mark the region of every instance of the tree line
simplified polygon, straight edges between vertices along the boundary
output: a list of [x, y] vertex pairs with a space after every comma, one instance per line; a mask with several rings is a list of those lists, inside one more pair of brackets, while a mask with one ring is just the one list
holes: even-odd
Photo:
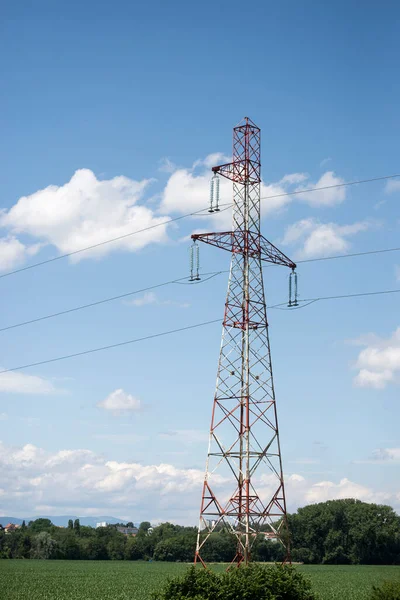
[[[187, 527], [166, 523], [150, 529], [150, 522], [142, 522], [136, 536], [127, 536], [119, 532], [116, 525], [94, 528], [80, 525], [79, 520], [70, 521], [67, 528], [55, 527], [49, 519], [37, 519], [8, 533], [0, 529], [0, 558], [98, 560], [148, 560], [193, 562], [197, 531], [195, 527]], [[307, 506], [288, 516], [292, 543], [292, 559], [299, 562], [321, 564], [400, 564], [400, 518], [390, 506], [363, 503], [357, 500], [349, 499], [331, 501]], [[235, 537], [225, 530], [218, 528], [210, 537], [202, 552], [202, 557], [208, 562], [230, 562], [236, 553]], [[278, 562], [284, 559], [284, 549], [280, 543], [268, 539], [260, 532], [255, 541], [252, 552], [253, 561]]]

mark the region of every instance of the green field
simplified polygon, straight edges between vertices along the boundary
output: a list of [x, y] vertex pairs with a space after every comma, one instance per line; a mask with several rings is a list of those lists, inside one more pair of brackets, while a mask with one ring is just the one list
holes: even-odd
[[[160, 587], [169, 575], [173, 576], [182, 573], [188, 565], [176, 563], [88, 561], [46, 561], [24, 560], [0, 560], [0, 600], [147, 600], [152, 592]], [[329, 566], [311, 565], [297, 567], [305, 574], [310, 577], [322, 600], [363, 600], [368, 598], [372, 585], [381, 583], [385, 580], [400, 580], [400, 567], [372, 566]], [[223, 565], [216, 565], [216, 570], [223, 570]]]

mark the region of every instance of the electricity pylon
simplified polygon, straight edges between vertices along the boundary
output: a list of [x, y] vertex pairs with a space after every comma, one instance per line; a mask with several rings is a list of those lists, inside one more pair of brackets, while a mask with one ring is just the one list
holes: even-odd
[[260, 191], [261, 175], [260, 152], [260, 130], [247, 116], [233, 131], [233, 162], [212, 168], [213, 173], [233, 181], [233, 227], [231, 232], [192, 234], [193, 242], [201, 241], [231, 252], [231, 263], [214, 402], [213, 407], [205, 478], [203, 487], [195, 561], [206, 565], [202, 555], [211, 534], [225, 528], [237, 537], [237, 549], [233, 564], [249, 563], [253, 542], [259, 534], [280, 541], [285, 547], [286, 560], [290, 560], [290, 551], [281, 454], [263, 281], [262, 263], [267, 262], [295, 269], [296, 265], [260, 233]]

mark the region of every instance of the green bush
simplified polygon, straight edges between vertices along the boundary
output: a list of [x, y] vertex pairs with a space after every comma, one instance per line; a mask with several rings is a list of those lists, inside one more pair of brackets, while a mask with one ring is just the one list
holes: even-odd
[[312, 592], [310, 583], [304, 576], [293, 567], [276, 565], [267, 567], [256, 564], [252, 564], [247, 567], [235, 568], [226, 573], [218, 575], [202, 568], [191, 567], [184, 576], [169, 581], [162, 591], [153, 595], [153, 600], [316, 600], [317, 596]]
[[372, 594], [370, 598], [372, 600], [400, 600], [400, 581], [398, 582], [386, 582], [379, 588], [374, 586]]

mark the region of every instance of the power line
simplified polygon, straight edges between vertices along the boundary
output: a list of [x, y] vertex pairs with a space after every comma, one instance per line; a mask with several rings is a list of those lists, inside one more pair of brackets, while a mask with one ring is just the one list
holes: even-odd
[[[74, 307], [61, 311], [14, 324], [0, 328], [0, 332], [24, 326], [60, 316], [85, 309], [117, 300], [141, 293], [149, 291], [169, 285], [173, 284], [177, 284], [185, 282], [189, 283], [188, 280], [188, 275], [184, 277], [156, 284], [143, 288], [118, 295]], [[212, 273], [205, 273], [203, 277], [209, 276], [207, 278], [196, 282], [190, 282], [190, 285], [199, 284], [205, 282], [214, 277], [224, 272], [225, 271], [217, 271]]]
[[[177, 284], [194, 285], [203, 283], [218, 275], [223, 274], [228, 272], [228, 270], [221, 270], [202, 274], [202, 277], [207, 277], [207, 279], [202, 279], [197, 282], [189, 282], [187, 276], [156, 284], [143, 288], [103, 299], [46, 315], [17, 323], [0, 328], [0, 332], [6, 331], [67, 314], [75, 312], [103, 304], [162, 287], [173, 284]], [[329, 257], [324, 257], [312, 259], [308, 259], [297, 261], [297, 264], [303, 263], [337, 259], [384, 253], [396, 251], [400, 251], [400, 247], [392, 248], [366, 251], [364, 252], [338, 255]], [[267, 268], [274, 265], [267, 265], [262, 268]]]
[[298, 190], [291, 192], [278, 194], [273, 196], [261, 197], [260, 199], [274, 198], [300, 194], [311, 192], [320, 191], [328, 189], [337, 188], [359, 184], [367, 183], [372, 182], [394, 178], [400, 177], [400, 174], [391, 175], [378, 177], [348, 182], [344, 182], [340, 184], [335, 184], [313, 188]]
[[79, 253], [99, 247], [131, 236], [151, 230], [166, 224], [175, 222], [194, 215], [204, 212], [205, 208], [200, 210], [170, 219], [170, 218], [162, 222], [113, 238], [67, 253], [39, 262], [11, 271], [5, 273], [0, 275], [0, 278], [2, 278], [31, 269], [75, 255]]
[[214, 320], [208, 321], [180, 328], [158, 333], [113, 344], [66, 355], [45, 360], [0, 371], [0, 375], [10, 372], [59, 361], [68, 359], [84, 355], [131, 344], [168, 335], [184, 331], [201, 327], [213, 323], [220, 322], [219, 318]]
[[334, 300], [338, 299], [351, 298], [365, 296], [370, 296], [386, 294], [399, 293], [400, 289], [393, 290], [388, 290], [369, 292], [351, 294], [339, 295], [306, 299], [302, 300], [302, 302], [316, 301], [327, 300]]
[[[297, 300], [299, 302], [308, 303], [304, 306], [299, 306], [294, 308], [302, 308], [318, 301], [331, 300], [350, 298], [359, 297], [369, 296], [390, 294], [395, 293], [400, 293], [400, 289], [396, 289], [394, 290], [388, 290], [369, 292], [350, 294], [339, 295], [322, 297], [311, 298], [307, 298], [302, 300]], [[287, 305], [287, 302], [267, 307], [271, 309], [274, 308], [278, 308]]]
[[[211, 320], [180, 328], [175, 329], [125, 341], [96, 348], [57, 357], [14, 367], [0, 371], [0, 375], [6, 373], [60, 361], [97, 352], [127, 345], [161, 337], [212, 324], [222, 321], [219, 317], [218, 319]], [[400, 288], [393, 290], [389, 290], [332, 296], [314, 298], [302, 300], [305, 302], [313, 302], [325, 300], [329, 300], [347, 298], [385, 294], [400, 293]], [[287, 304], [286, 302], [267, 307], [270, 309], [279, 308]]]
[[27, 325], [63, 315], [99, 305], [120, 299], [122, 299], [130, 296], [162, 287], [174, 283], [178, 283], [186, 278], [187, 281], [187, 276], [183, 278], [157, 284], [122, 294], [96, 301], [61, 311], [15, 324], [0, 328], [0, 332]]
[[313, 258], [301, 260], [296, 261], [297, 264], [320, 261], [354, 257], [375, 254], [391, 252], [400, 250], [400, 247], [394, 247], [396, 248], [391, 248], [375, 250], [361, 252], [330, 256], [329, 257]]
[[[173, 218], [169, 218], [162, 222], [109, 239], [77, 250], [48, 259], [7, 272], [0, 275], [0, 279], [41, 266], [93, 249], [100, 247], [104, 245], [142, 233], [170, 223], [176, 222], [192, 216], [200, 215], [209, 209], [206, 206], [205, 208], [195, 211]], [[259, 199], [270, 199], [324, 190], [384, 180], [400, 177], [400, 174], [395, 174], [384, 176], [330, 185], [289, 192], [262, 197]], [[232, 202], [219, 205], [222, 207], [227, 207], [232, 206]]]

